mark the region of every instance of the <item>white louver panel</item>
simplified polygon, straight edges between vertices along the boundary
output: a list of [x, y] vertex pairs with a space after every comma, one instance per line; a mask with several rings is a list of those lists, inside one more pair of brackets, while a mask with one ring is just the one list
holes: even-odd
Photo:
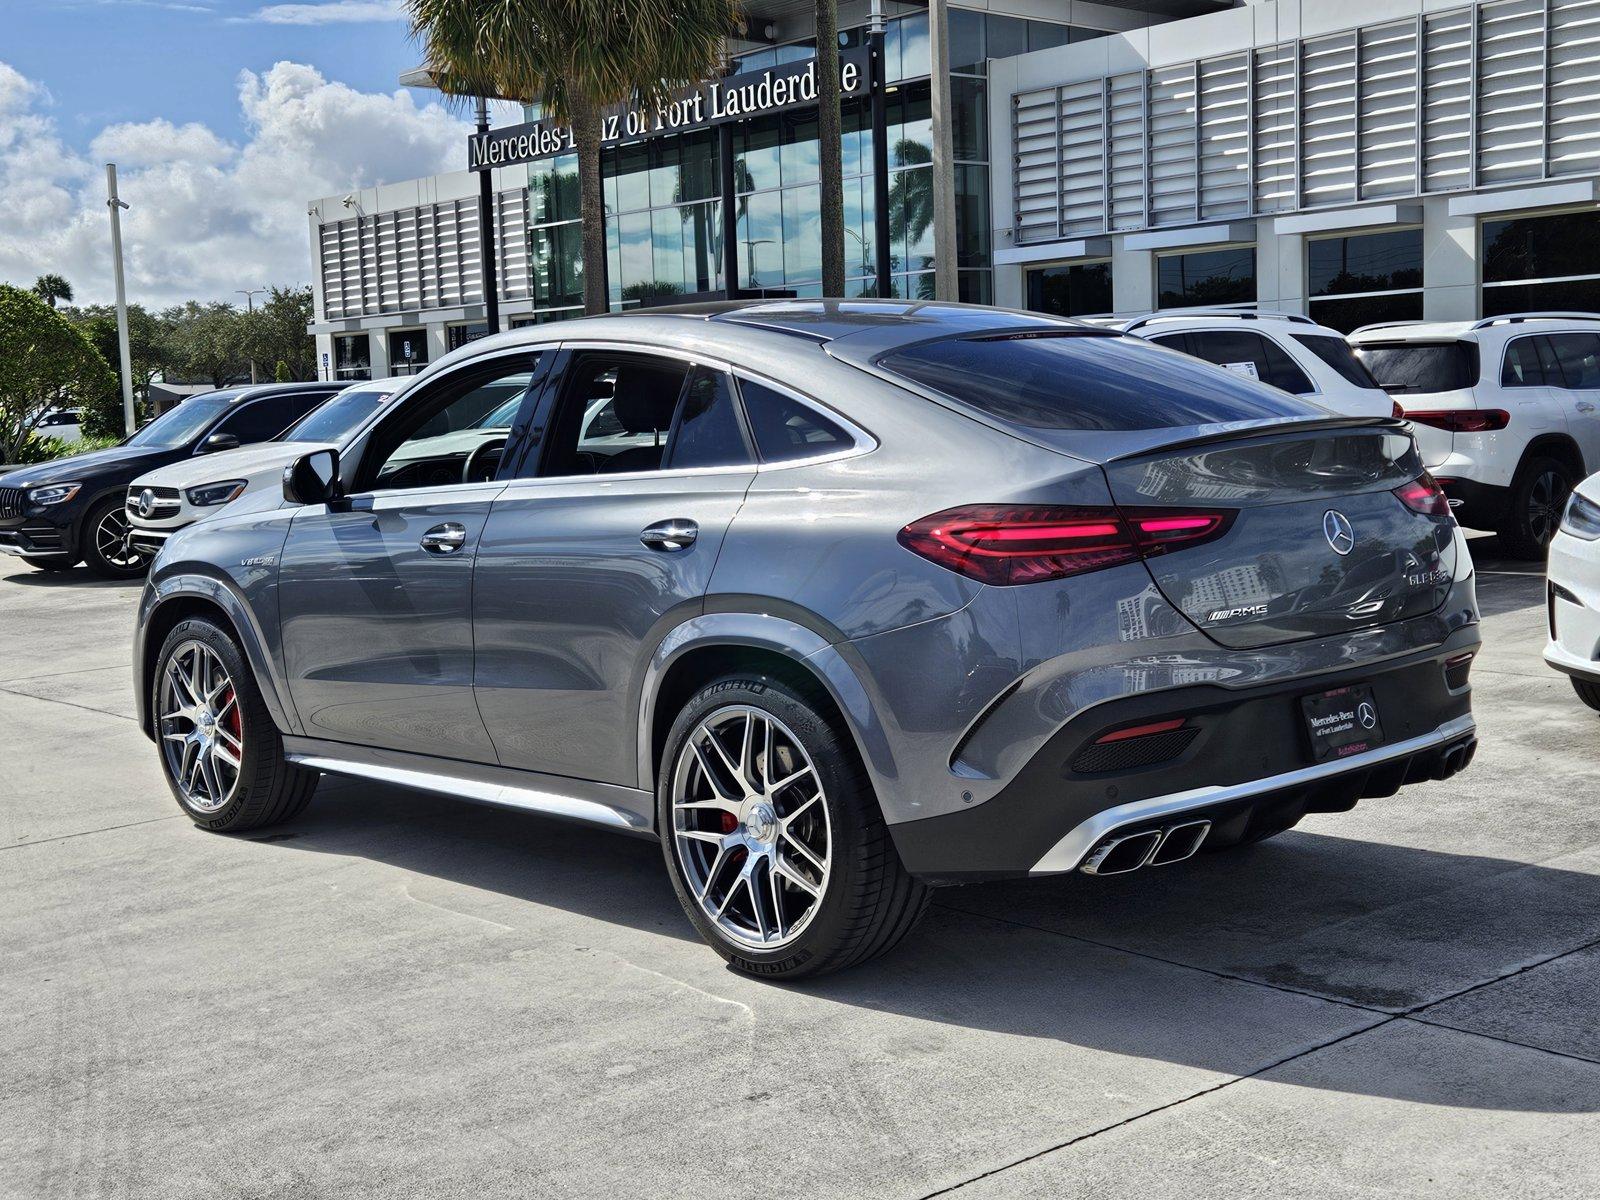
[[1052, 88], [1018, 94], [1013, 97], [1014, 209], [1015, 238], [1019, 242], [1051, 240], [1059, 236], [1059, 185], [1058, 90]]
[[1302, 51], [1300, 108], [1301, 122], [1301, 200], [1305, 206], [1345, 203], [1355, 200], [1356, 130], [1356, 37], [1352, 32], [1304, 41]]
[[1250, 58], [1246, 53], [1201, 62], [1198, 77], [1200, 218], [1211, 219], [1247, 215], [1251, 210], [1250, 177]]
[[1473, 11], [1465, 9], [1427, 16], [1424, 20], [1424, 109], [1421, 123], [1423, 168], [1422, 189], [1430, 193], [1471, 187], [1472, 135]]
[[1597, 81], [1600, 77], [1600, 0], [1552, 0], [1550, 7], [1549, 101], [1547, 123], [1547, 164], [1550, 175], [1586, 174], [1600, 171], [1600, 104], [1597, 100]]
[[1186, 64], [1180, 67], [1155, 69], [1150, 72], [1148, 133], [1149, 223], [1154, 226], [1195, 221], [1197, 211], [1196, 180], [1196, 64]]
[[1105, 184], [1103, 82], [1097, 79], [1060, 88], [1060, 231], [1063, 236], [1077, 236], [1102, 232], [1105, 224], [1104, 201]]
[[[453, 307], [482, 301], [476, 198], [396, 210], [322, 225], [318, 233], [323, 291], [323, 317], [329, 319]], [[497, 199], [499, 292], [504, 299], [527, 298], [529, 291], [526, 207], [526, 188], [501, 192]]]
[[1413, 195], [1417, 190], [1417, 21], [1411, 20], [1362, 30], [1359, 36], [1358, 102], [1359, 192], [1360, 199]]
[[1543, 161], [1544, 0], [1509, 0], [1480, 6], [1478, 16], [1477, 55], [1478, 183], [1492, 183], [1540, 177]]
[[1252, 108], [1254, 171], [1254, 208], [1260, 212], [1278, 212], [1296, 208], [1295, 95], [1297, 45], [1292, 43], [1257, 49], [1255, 53]]
[[1107, 155], [1109, 161], [1107, 187], [1109, 199], [1108, 228], [1113, 229], [1137, 229], [1145, 225], [1145, 149], [1144, 72], [1112, 76], [1107, 85], [1108, 134]]

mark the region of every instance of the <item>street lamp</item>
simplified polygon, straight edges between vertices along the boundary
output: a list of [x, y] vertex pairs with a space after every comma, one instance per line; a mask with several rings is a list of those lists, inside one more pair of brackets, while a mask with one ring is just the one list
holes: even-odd
[[[267, 292], [268, 288], [263, 287], [248, 289], [235, 289], [235, 294], [243, 294], [247, 296], [247, 310], [253, 315], [253, 298], [254, 294]], [[251, 384], [257, 383], [257, 367], [253, 352], [250, 359]]]

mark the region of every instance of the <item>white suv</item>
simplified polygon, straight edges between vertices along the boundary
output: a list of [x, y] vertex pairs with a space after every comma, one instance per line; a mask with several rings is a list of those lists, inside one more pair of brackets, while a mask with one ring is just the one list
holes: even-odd
[[1231, 371], [1312, 400], [1345, 416], [1398, 416], [1394, 401], [1380, 388], [1352, 352], [1343, 335], [1302, 315], [1227, 309], [1215, 310], [1182, 309], [1161, 311], [1131, 320], [1108, 323], [1116, 329], [1206, 360]]
[[1515, 557], [1541, 558], [1558, 526], [1566, 500], [1576, 483], [1600, 464], [1600, 315], [1529, 312], [1453, 323], [1404, 322], [1366, 326], [1355, 331], [1349, 339], [1373, 376], [1397, 399], [1412, 424], [1426, 464], [1444, 488], [1461, 525], [1499, 532], [1504, 550]]
[[410, 379], [398, 377], [357, 383], [335, 394], [273, 440], [218, 453], [183, 459], [136, 478], [128, 488], [126, 500], [130, 545], [146, 554], [155, 555], [174, 532], [207, 516], [246, 493], [280, 486], [284, 468], [306, 453], [323, 446], [337, 446]]

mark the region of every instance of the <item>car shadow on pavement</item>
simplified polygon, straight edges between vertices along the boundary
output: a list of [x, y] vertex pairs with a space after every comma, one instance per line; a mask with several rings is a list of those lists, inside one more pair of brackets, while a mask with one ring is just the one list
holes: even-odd
[[[939, 890], [924, 925], [888, 956], [844, 973], [778, 987], [782, 992], [929, 1022], [1240, 1074], [1511, 972], [1542, 956], [1540, 936], [1560, 912], [1558, 936], [1600, 938], [1600, 891], [1592, 874], [1495, 859], [1292, 831], [1269, 844], [1109, 880], [1073, 875]], [[586, 918], [691, 942], [698, 940], [675, 900], [656, 844], [526, 814], [355, 781], [327, 780], [302, 818], [252, 839], [270, 848], [358, 857]], [[1600, 1112], [1600, 1088], [1563, 1088], [1543, 1078], [1464, 1080], [1397, 1064], [1394, 1071], [1329, 1074], [1327, 1081], [1301, 1084], [1452, 1107], [1561, 1112]]]
[[[144, 575], [125, 579], [109, 579], [97, 575], [85, 566], [79, 565], [65, 571], [47, 571], [25, 566], [18, 570], [0, 574], [0, 583], [49, 588], [57, 587], [111, 589], [142, 587], [145, 581]], [[0, 562], [0, 572], [4, 572], [5, 564]]]

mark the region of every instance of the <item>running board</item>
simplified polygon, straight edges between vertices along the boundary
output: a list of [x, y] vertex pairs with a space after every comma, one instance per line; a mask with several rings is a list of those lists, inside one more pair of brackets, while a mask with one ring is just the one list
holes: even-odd
[[653, 797], [643, 790], [424, 756], [319, 742], [313, 739], [285, 737], [286, 758], [297, 765], [330, 774], [396, 785], [466, 800], [572, 820], [653, 838]]

